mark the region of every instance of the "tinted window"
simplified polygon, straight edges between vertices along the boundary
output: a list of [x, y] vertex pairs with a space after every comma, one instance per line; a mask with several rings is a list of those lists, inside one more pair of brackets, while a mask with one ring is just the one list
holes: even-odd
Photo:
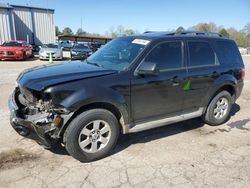
[[22, 46], [22, 42], [5, 42], [5, 44], [4, 42], [2, 46], [15, 47], [21, 47]]
[[96, 64], [102, 67], [109, 69], [121, 71], [121, 70], [125, 70], [133, 61], [143, 50], [146, 46], [145, 44], [141, 44], [138, 42], [134, 42], [137, 40], [148, 41], [146, 40], [140, 39], [136, 39], [133, 37], [124, 37], [116, 39], [115, 39], [106, 44], [103, 48], [101, 48], [92, 55], [87, 59], [87, 62], [94, 64]]
[[43, 43], [42, 48], [59, 48], [58, 44], [44, 44]]
[[157, 64], [157, 66], [160, 70], [167, 69], [179, 68], [182, 67], [182, 43], [180, 42], [168, 42], [160, 44], [153, 49], [144, 60], [146, 62], [152, 62]]
[[221, 62], [223, 63], [227, 63], [231, 64], [236, 63], [242, 63], [240, 55], [238, 51], [238, 49], [235, 43], [230, 41], [217, 41], [216, 44], [216, 49], [218, 53], [218, 56]]
[[87, 49], [89, 48], [83, 44], [76, 44], [72, 47], [74, 48]]
[[215, 54], [213, 50], [210, 46], [209, 43], [205, 42], [199, 42], [194, 41], [192, 42], [188, 42], [189, 54], [189, 66], [195, 66], [210, 65], [215, 64], [217, 63], [217, 59]]

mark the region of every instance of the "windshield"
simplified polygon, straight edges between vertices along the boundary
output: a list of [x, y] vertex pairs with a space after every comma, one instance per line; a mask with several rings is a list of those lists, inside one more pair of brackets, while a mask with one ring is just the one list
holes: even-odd
[[1, 45], [3, 46], [16, 47], [21, 47], [22, 45], [22, 43], [20, 42], [6, 42]]
[[59, 48], [58, 44], [44, 44], [43, 43], [42, 48]]
[[89, 49], [87, 45], [86, 47], [84, 44], [74, 44], [73, 48], [82, 49]]
[[[121, 70], [125, 70], [132, 62], [136, 57], [145, 47], [149, 42], [150, 41], [140, 39], [136, 39], [133, 37], [123, 37], [125, 38], [121, 38], [115, 39], [108, 43], [102, 48], [101, 48], [97, 51], [91, 56], [87, 59], [87, 62], [90, 63], [109, 69], [121, 71]], [[145, 43], [141, 42], [137, 42], [140, 41], [144, 41]]]

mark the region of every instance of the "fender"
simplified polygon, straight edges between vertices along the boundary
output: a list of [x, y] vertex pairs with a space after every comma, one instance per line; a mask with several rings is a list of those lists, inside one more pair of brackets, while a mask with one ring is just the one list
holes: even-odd
[[[74, 114], [76, 113], [82, 108], [89, 105], [97, 103], [103, 103], [111, 105], [115, 107], [119, 112], [121, 116], [120, 120], [119, 120], [122, 126], [123, 130], [123, 132], [126, 132], [127, 126], [124, 125], [126, 125], [130, 122], [129, 115], [129, 111], [130, 107], [126, 104], [130, 104], [130, 95], [125, 95], [121, 93], [115, 89], [111, 87], [104, 87], [95, 85], [97, 86], [95, 87], [82, 87], [79, 91], [79, 87], [73, 88], [75, 87], [68, 88], [68, 94], [67, 91], [63, 92], [61, 86], [57, 86], [49, 89], [50, 93], [53, 99], [53, 103], [57, 106], [60, 106], [67, 109], [69, 111]], [[60, 97], [57, 93], [64, 93], [65, 98]], [[64, 123], [67, 124], [67, 122]]]
[[219, 78], [214, 81], [214, 82], [210, 87], [207, 93], [203, 99], [202, 100], [202, 107], [206, 107], [203, 109], [206, 110], [206, 108], [214, 95], [217, 91], [221, 88], [225, 86], [232, 86], [236, 92], [236, 86], [238, 82], [236, 78], [234, 76], [227, 74], [220, 76]]

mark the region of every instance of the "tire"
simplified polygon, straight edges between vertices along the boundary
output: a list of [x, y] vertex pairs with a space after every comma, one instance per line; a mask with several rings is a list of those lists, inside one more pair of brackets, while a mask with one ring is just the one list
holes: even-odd
[[[75, 117], [69, 125], [66, 130], [64, 136], [66, 149], [71, 156], [78, 160], [82, 162], [89, 162], [97, 160], [102, 158], [108, 155], [111, 150], [113, 149], [116, 144], [120, 131], [120, 126], [117, 119], [110, 111], [103, 109], [93, 109], [84, 112]], [[100, 129], [94, 129], [99, 131], [99, 139], [98, 137], [98, 133], [93, 134], [94, 128], [95, 125], [99, 125]], [[109, 131], [102, 135], [104, 128]], [[103, 143], [100, 141], [105, 138]], [[98, 151], [95, 151], [95, 145]], [[89, 143], [88, 145], [84, 143]]]
[[[214, 96], [214, 97], [209, 104], [205, 113], [202, 117], [203, 121], [208, 124], [212, 126], [216, 126], [225, 123], [230, 117], [230, 113], [233, 101], [232, 97], [230, 93], [226, 91], [221, 91], [221, 92]], [[222, 110], [225, 109], [226, 109], [226, 111]], [[224, 104], [226, 105], [223, 105]]]

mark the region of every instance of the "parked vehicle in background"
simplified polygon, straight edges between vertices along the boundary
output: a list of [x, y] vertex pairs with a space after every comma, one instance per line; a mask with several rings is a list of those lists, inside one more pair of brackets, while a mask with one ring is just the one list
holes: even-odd
[[248, 47], [247, 50], [247, 54], [250, 54], [250, 47]]
[[33, 54], [35, 52], [39, 52], [40, 50], [40, 49], [39, 45], [32, 44], [32, 46], [33, 50], [32, 48]]
[[31, 45], [24, 41], [18, 40], [10, 40], [12, 41], [7, 41], [3, 43], [0, 47], [0, 60], [25, 60], [25, 59], [33, 56], [32, 47]]
[[59, 42], [60, 48], [61, 46], [63, 50], [66, 51], [70, 51], [70, 50], [72, 47], [72, 43], [68, 40], [66, 41], [61, 41]]
[[71, 59], [85, 59], [91, 55], [92, 54], [92, 50], [87, 46], [83, 44], [81, 44], [75, 43], [71, 49], [70, 54]]
[[9, 100], [9, 106], [11, 114], [10, 122], [13, 127], [20, 135], [35, 139], [49, 147], [58, 142], [63, 142], [69, 154], [80, 161], [93, 161], [107, 156], [114, 147], [120, 134], [133, 133], [194, 118], [201, 117], [205, 123], [213, 126], [223, 124], [229, 119], [232, 105], [240, 95], [243, 87], [245, 72], [244, 65], [238, 49], [234, 41], [230, 39], [222, 37], [218, 34], [192, 31], [179, 33], [155, 32], [134, 36], [130, 36], [114, 39], [84, 61], [75, 61], [38, 67], [23, 72], [17, 79], [17, 86]]
[[240, 54], [242, 55], [246, 55], [248, 53], [247, 48], [245, 48], [239, 47]]
[[42, 60], [48, 60], [50, 58], [50, 54], [51, 54], [53, 59], [58, 60], [62, 60], [63, 58], [63, 53], [62, 48], [58, 45], [60, 44], [54, 43], [56, 44], [52, 43], [49, 43], [51, 44], [45, 44], [41, 46], [39, 53], [39, 58]]
[[94, 52], [96, 51], [100, 48], [102, 44], [98, 42], [90, 42], [89, 45], [90, 49]]

